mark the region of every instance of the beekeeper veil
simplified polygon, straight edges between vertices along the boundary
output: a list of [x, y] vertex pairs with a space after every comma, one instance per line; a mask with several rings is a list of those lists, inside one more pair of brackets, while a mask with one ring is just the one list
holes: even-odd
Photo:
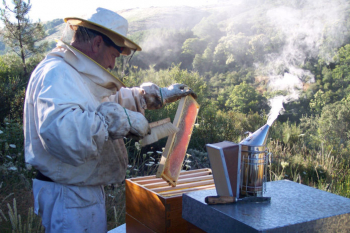
[[98, 35], [102, 36], [104, 43], [108, 46], [112, 46], [120, 52], [122, 61], [117, 62], [122, 64], [117, 64], [118, 67], [122, 66], [124, 71], [125, 67], [130, 61], [133, 55], [137, 51], [141, 51], [141, 47], [126, 37], [128, 29], [128, 24], [127, 20], [118, 14], [112, 11], [102, 8], [98, 8], [93, 12], [81, 17], [68, 17], [64, 19], [66, 26], [61, 39], [64, 42], [70, 44], [74, 41], [78, 40], [81, 42], [91, 42], [94, 37]]

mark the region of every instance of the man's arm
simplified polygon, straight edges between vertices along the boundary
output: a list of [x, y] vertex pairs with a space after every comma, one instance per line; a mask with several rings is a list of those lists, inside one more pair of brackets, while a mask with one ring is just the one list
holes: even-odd
[[187, 95], [191, 95], [195, 98], [197, 98], [196, 94], [189, 88], [184, 84], [174, 84], [167, 87], [161, 88], [154, 84], [149, 82], [145, 82], [140, 87], [126, 88], [121, 88], [116, 94], [109, 97], [107, 101], [118, 103], [129, 110], [141, 112], [144, 115], [144, 109], [157, 109], [162, 108], [165, 104], [174, 102]]
[[[114, 111], [115, 106], [109, 107], [104, 104], [103, 108], [98, 108], [100, 104], [91, 94], [79, 75], [74, 76], [69, 72], [62, 71], [62, 69], [53, 69], [44, 75], [40, 83], [35, 89], [33, 97], [34, 103], [35, 121], [36, 129], [45, 150], [59, 159], [64, 162], [77, 166], [100, 155], [105, 141], [131, 135], [142, 136], [147, 133], [148, 123], [140, 113], [130, 111], [128, 120], [128, 111], [119, 105], [118, 111]], [[141, 133], [138, 131], [141, 126]]]
[[102, 149], [107, 134], [107, 130], [103, 122], [94, 109], [89, 107], [88, 101], [91, 101], [87, 89], [81, 81], [80, 83], [80, 77], [76, 77], [70, 73], [57, 68], [51, 70], [43, 75], [41, 84], [37, 86], [34, 92], [34, 104], [35, 120], [37, 131], [43, 146], [48, 152], [58, 158], [62, 161], [76, 166], [96, 157]]

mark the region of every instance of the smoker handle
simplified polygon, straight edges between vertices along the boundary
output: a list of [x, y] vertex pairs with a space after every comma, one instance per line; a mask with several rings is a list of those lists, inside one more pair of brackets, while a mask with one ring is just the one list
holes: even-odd
[[210, 205], [218, 204], [222, 204], [233, 203], [237, 202], [237, 199], [235, 197], [227, 196], [208, 196], [205, 198], [205, 202]]

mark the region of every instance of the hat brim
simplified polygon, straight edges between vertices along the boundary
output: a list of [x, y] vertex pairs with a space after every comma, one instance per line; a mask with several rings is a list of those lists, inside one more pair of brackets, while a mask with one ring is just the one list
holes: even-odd
[[71, 25], [78, 26], [82, 26], [99, 32], [105, 35], [111, 39], [117, 46], [128, 48], [123, 50], [122, 55], [129, 55], [131, 52], [131, 50], [142, 51], [141, 47], [129, 39], [107, 28], [95, 23], [80, 18], [74, 17], [67, 17], [69, 18], [64, 18], [64, 20], [67, 24], [68, 21]]

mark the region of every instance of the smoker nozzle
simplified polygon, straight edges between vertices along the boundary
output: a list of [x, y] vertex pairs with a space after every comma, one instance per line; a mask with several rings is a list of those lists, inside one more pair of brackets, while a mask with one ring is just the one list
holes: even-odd
[[267, 124], [266, 124], [260, 128], [253, 133], [251, 134], [239, 143], [240, 144], [251, 146], [262, 146], [266, 144], [268, 133], [270, 126]]

